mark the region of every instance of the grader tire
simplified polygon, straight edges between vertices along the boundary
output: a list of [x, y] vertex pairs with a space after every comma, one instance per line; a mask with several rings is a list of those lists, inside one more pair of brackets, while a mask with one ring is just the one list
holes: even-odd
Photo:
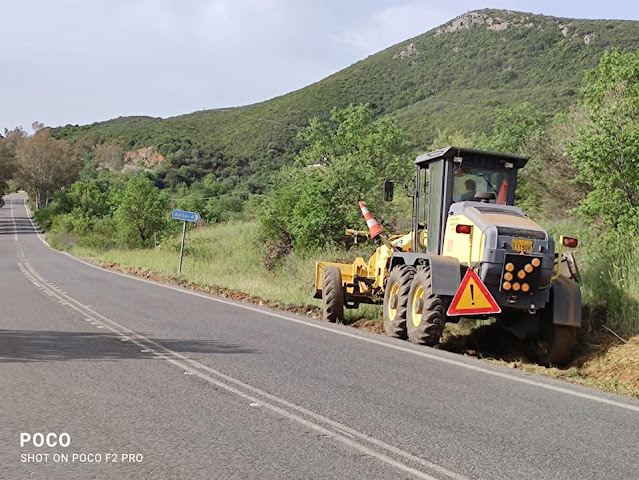
[[570, 362], [575, 347], [577, 342], [577, 328], [564, 325], [556, 325], [551, 323], [546, 326], [544, 334], [538, 339], [531, 344], [534, 356], [538, 364], [545, 366], [563, 366]]
[[431, 294], [431, 271], [429, 266], [423, 266], [417, 270], [412, 283], [409, 294], [408, 314], [406, 323], [408, 339], [413, 343], [431, 346], [437, 345], [443, 332], [446, 321], [446, 316], [444, 312], [444, 303], [442, 297]]
[[410, 289], [415, 272], [414, 267], [404, 265], [400, 265], [391, 271], [387, 280], [386, 285], [383, 304], [383, 328], [386, 335], [394, 338], [405, 339], [407, 338], [406, 324], [409, 294]]
[[339, 267], [325, 267], [323, 271], [323, 287], [322, 291], [323, 309], [323, 319], [332, 323], [342, 323], [344, 319], [344, 290], [341, 279], [341, 273]]

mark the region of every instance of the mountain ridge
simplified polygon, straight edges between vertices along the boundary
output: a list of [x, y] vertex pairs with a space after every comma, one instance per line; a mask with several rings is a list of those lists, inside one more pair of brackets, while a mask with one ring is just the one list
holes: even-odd
[[314, 115], [327, 120], [332, 108], [360, 102], [370, 103], [377, 115], [391, 115], [404, 128], [414, 149], [424, 149], [431, 143], [438, 129], [458, 131], [466, 134], [486, 132], [495, 110], [527, 101], [535, 105], [548, 116], [567, 110], [578, 100], [584, 72], [596, 65], [602, 53], [612, 47], [624, 50], [639, 48], [638, 22], [629, 20], [593, 20], [555, 17], [509, 10], [481, 9], [464, 13], [424, 33], [393, 45], [301, 89], [250, 105], [198, 111], [164, 119], [144, 116], [123, 117], [89, 125], [60, 127], [53, 130], [54, 136], [87, 145], [89, 157], [92, 146], [105, 143], [117, 143], [126, 150], [153, 147], [166, 158], [165, 174], [168, 184], [180, 180], [175, 172], [182, 167], [193, 170], [185, 181], [211, 172], [220, 177], [251, 177], [255, 183], [266, 184], [270, 171], [290, 162], [301, 146], [295, 135]]

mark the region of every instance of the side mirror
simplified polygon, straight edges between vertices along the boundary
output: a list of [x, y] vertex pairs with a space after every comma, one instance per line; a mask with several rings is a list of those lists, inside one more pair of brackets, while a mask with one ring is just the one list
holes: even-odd
[[390, 180], [385, 180], [383, 183], [383, 200], [389, 202], [393, 200], [394, 189], [394, 185], [392, 181]]

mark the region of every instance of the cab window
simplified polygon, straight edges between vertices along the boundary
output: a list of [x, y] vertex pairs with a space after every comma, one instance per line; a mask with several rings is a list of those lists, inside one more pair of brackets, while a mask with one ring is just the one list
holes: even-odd
[[476, 201], [475, 196], [477, 193], [482, 192], [493, 194], [493, 198], [488, 202], [501, 205], [506, 204], [508, 196], [508, 180], [509, 176], [507, 172], [469, 167], [463, 167], [459, 166], [454, 169], [453, 202], [468, 201]]

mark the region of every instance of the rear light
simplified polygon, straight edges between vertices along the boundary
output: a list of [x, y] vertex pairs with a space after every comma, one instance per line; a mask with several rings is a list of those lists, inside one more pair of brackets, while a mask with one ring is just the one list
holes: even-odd
[[458, 224], [456, 227], [456, 233], [463, 234], [471, 234], [472, 228], [472, 226], [470, 225]]
[[569, 248], [576, 248], [578, 245], [578, 239], [569, 237], [562, 237], [563, 245]]

